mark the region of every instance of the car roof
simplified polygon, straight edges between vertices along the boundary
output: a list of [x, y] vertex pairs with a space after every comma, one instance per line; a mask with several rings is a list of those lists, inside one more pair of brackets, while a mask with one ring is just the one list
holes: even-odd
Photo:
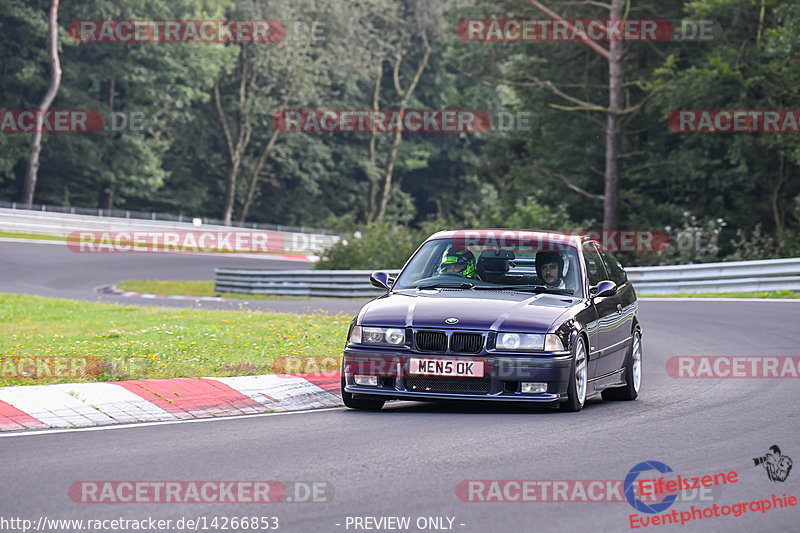
[[578, 232], [566, 232], [546, 231], [523, 229], [499, 228], [488, 228], [486, 229], [475, 229], [453, 230], [440, 231], [430, 236], [426, 241], [432, 240], [451, 239], [488, 240], [492, 239], [496, 240], [511, 237], [522, 237], [527, 240], [540, 240], [546, 242], [555, 242], [564, 243], [566, 237], [566, 242], [579, 247], [584, 243], [595, 239], [590, 239], [588, 235], [583, 235]]

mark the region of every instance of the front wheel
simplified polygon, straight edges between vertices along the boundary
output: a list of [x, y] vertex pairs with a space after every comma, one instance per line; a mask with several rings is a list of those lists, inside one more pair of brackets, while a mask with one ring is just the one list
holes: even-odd
[[602, 396], [604, 400], [620, 400], [624, 401], [635, 400], [638, 396], [641, 382], [642, 366], [641, 332], [636, 330], [633, 336], [633, 340], [631, 350], [626, 358], [625, 367], [625, 375], [626, 385], [622, 387], [607, 389], [602, 392]]
[[568, 412], [576, 412], [581, 410], [585, 402], [587, 386], [587, 362], [585, 342], [583, 337], [578, 337], [573, 348], [573, 356], [567, 393], [568, 397], [567, 402], [562, 402], [559, 406], [560, 410]]
[[345, 387], [346, 383], [345, 378], [344, 371], [342, 371], [341, 378], [341, 392], [344, 405], [349, 408], [353, 409], [371, 411], [377, 411], [381, 410], [385, 402], [384, 400], [358, 398], [354, 398], [352, 394], [345, 392]]

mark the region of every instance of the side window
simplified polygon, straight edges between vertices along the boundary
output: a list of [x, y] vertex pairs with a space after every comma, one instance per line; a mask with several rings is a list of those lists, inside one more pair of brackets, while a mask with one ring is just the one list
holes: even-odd
[[610, 279], [607, 273], [602, 260], [599, 254], [593, 244], [587, 243], [583, 249], [583, 255], [586, 266], [589, 283], [593, 286], [598, 284], [600, 281]]
[[620, 286], [627, 282], [627, 276], [620, 262], [609, 252], [603, 251], [601, 255], [611, 280], [615, 282], [619, 286]]

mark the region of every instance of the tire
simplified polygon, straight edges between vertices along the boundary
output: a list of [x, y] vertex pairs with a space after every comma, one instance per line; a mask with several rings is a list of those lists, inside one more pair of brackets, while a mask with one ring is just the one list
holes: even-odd
[[567, 393], [568, 397], [567, 401], [563, 402], [559, 405], [559, 410], [567, 412], [579, 412], [583, 407], [585, 402], [588, 383], [588, 373], [586, 344], [583, 337], [579, 335], [573, 347], [573, 354]]
[[370, 411], [377, 411], [381, 410], [385, 402], [385, 400], [359, 398], [354, 398], [352, 394], [345, 392], [345, 385], [346, 383], [344, 375], [344, 371], [342, 371], [341, 380], [341, 392], [344, 405], [351, 409]]
[[631, 348], [626, 357], [624, 374], [626, 382], [626, 386], [607, 389], [601, 392], [604, 400], [608, 400], [627, 401], [634, 400], [638, 397], [641, 381], [642, 358], [641, 339], [641, 332], [637, 329], [634, 333]]

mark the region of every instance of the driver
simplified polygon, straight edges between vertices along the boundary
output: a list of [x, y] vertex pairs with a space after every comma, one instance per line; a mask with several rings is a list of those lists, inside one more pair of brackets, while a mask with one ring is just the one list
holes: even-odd
[[562, 275], [564, 264], [563, 256], [557, 252], [551, 252], [541, 251], [536, 254], [535, 263], [537, 274], [545, 283], [548, 288], [566, 288]]
[[444, 257], [438, 271], [439, 274], [459, 274], [465, 277], [475, 279], [480, 279], [476, 273], [476, 260], [474, 254], [468, 250], [456, 251], [451, 248]]

